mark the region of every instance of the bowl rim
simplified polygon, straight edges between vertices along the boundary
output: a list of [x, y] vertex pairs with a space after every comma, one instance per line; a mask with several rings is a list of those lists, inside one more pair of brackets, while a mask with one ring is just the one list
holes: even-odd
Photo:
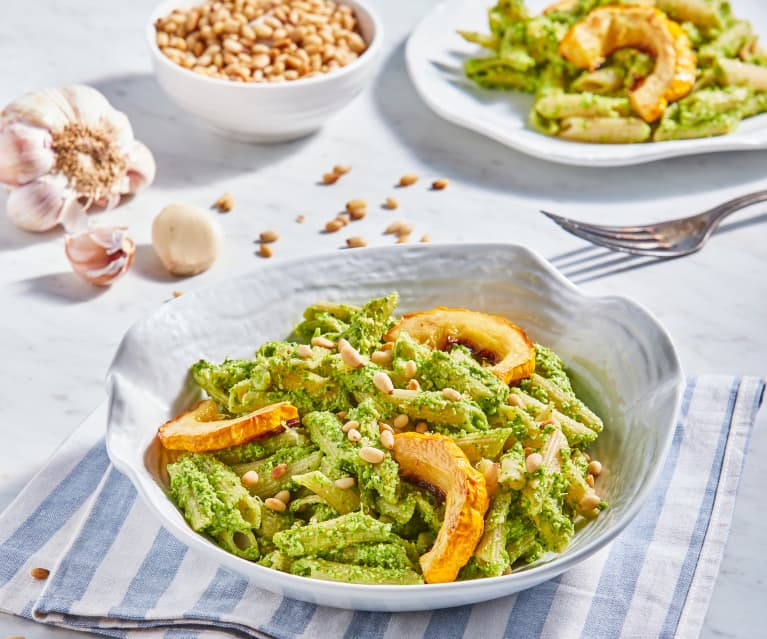
[[353, 7], [356, 11], [361, 9], [369, 16], [373, 29], [373, 37], [371, 42], [366, 42], [367, 47], [359, 57], [343, 67], [312, 77], [276, 83], [266, 82], [237, 82], [229, 79], [213, 78], [195, 72], [173, 62], [163, 54], [156, 42], [155, 21], [160, 17], [169, 13], [175, 8], [182, 6], [194, 6], [204, 3], [205, 0], [164, 0], [152, 10], [146, 25], [145, 34], [149, 50], [156, 64], [160, 64], [174, 72], [180, 73], [185, 77], [216, 86], [233, 87], [237, 90], [262, 91], [291, 91], [298, 87], [310, 86], [340, 78], [370, 65], [377, 57], [382, 45], [384, 33], [382, 20], [376, 10], [363, 0], [338, 0], [338, 4], [345, 4]]
[[[506, 575], [445, 583], [404, 585], [359, 584], [321, 580], [292, 574], [263, 566], [229, 553], [189, 527], [184, 519], [172, 520], [165, 517], [150, 491], [160, 487], [143, 464], [137, 468], [115, 450], [110, 435], [114, 430], [111, 417], [114, 397], [112, 369], [123, 348], [125, 336], [119, 345], [106, 377], [109, 408], [105, 440], [108, 455], [114, 466], [129, 478], [144, 502], [159, 520], [177, 539], [207, 556], [251, 578], [260, 573], [264, 575], [263, 582], [255, 582], [260, 588], [276, 575], [283, 584], [304, 590], [306, 585], [321, 583], [323, 592], [330, 596], [346, 596], [355, 592], [365, 596], [398, 592], [433, 595], [458, 591], [469, 594], [496, 584], [519, 583], [520, 587], [475, 601], [489, 601], [497, 597], [526, 589], [553, 578], [575, 566], [611, 542], [635, 519], [658, 481], [671, 447], [686, 386], [686, 380], [676, 348], [668, 332], [655, 314], [633, 298], [622, 295], [600, 295], [586, 292], [566, 278], [556, 267], [538, 252], [520, 244], [493, 242], [478, 242], [468, 243], [452, 242], [436, 243], [413, 245], [408, 250], [427, 253], [438, 248], [452, 248], [464, 251], [480, 253], [491, 250], [504, 250], [519, 253], [528, 258], [559, 285], [587, 299], [616, 300], [629, 303], [652, 322], [661, 341], [659, 347], [668, 353], [671, 364], [669, 379], [673, 381], [673, 412], [670, 417], [671, 423], [659, 441], [657, 463], [653, 465], [638, 490], [635, 497], [612, 527], [604, 531], [601, 535], [569, 553], [565, 551], [538, 565]], [[265, 277], [271, 270], [327, 258], [327, 252], [282, 260], [249, 270], [237, 275], [234, 279], [247, 278], [256, 272]], [[171, 311], [170, 305], [164, 305], [131, 325], [126, 334], [148, 319]], [[378, 246], [364, 249], [374, 259], [377, 254], [401, 251], [399, 246]], [[398, 608], [394, 610], [426, 610], [432, 608], [420, 606], [416, 608]], [[216, 282], [197, 288], [201, 290], [216, 286]], [[363, 606], [354, 609], [372, 610]], [[146, 451], [141, 449], [142, 460]]]

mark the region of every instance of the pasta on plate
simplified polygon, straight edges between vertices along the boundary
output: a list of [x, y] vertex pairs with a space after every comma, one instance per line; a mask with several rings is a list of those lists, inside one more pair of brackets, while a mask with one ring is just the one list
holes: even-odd
[[735, 17], [727, 1], [715, 0], [561, 0], [547, 7], [541, 15], [531, 15], [523, 0], [501, 0], [489, 10], [489, 34], [461, 31], [461, 36], [492, 53], [464, 61], [465, 74], [482, 88], [516, 90], [536, 95], [529, 117], [530, 126], [541, 133], [569, 140], [596, 143], [634, 143], [707, 137], [728, 134], [745, 118], [767, 111], [767, 59], [749, 22]]

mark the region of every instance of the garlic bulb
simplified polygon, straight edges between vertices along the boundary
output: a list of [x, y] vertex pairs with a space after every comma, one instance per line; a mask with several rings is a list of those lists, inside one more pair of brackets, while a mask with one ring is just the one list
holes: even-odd
[[68, 258], [75, 272], [86, 281], [97, 286], [108, 286], [124, 274], [130, 268], [135, 256], [135, 243], [125, 234], [125, 228], [97, 227], [67, 237], [65, 249]]
[[171, 273], [177, 275], [195, 275], [208, 269], [217, 257], [221, 242], [221, 230], [217, 222], [205, 211], [187, 204], [169, 204], [157, 215], [152, 226], [152, 241], [155, 251], [165, 267]]
[[113, 108], [102, 94], [88, 86], [76, 85], [60, 89], [50, 89], [24, 95], [5, 107], [0, 116], [0, 182], [12, 188], [7, 204], [8, 213], [13, 222], [25, 230], [46, 231], [61, 223], [69, 232], [83, 224], [85, 213], [92, 208], [109, 209], [117, 205], [123, 196], [131, 195], [150, 185], [155, 176], [155, 162], [148, 148], [134, 139], [133, 132], [127, 117]]

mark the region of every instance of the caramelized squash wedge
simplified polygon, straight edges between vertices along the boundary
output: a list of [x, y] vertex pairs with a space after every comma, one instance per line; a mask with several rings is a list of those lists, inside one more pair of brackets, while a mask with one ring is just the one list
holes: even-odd
[[191, 410], [183, 412], [165, 423], [158, 430], [158, 437], [163, 447], [169, 450], [181, 450], [191, 452], [204, 452], [217, 450], [245, 443], [265, 434], [281, 429], [289, 423], [298, 420], [298, 410], [287, 401], [267, 406], [243, 416], [232, 418], [224, 418], [213, 400], [202, 400]]
[[631, 47], [642, 50], [655, 58], [655, 65], [651, 74], [640, 84], [629, 91], [630, 103], [635, 112], [647, 122], [655, 121], [663, 114], [669, 102], [679, 99], [691, 91], [695, 82], [696, 58], [688, 38], [679, 25], [671, 20], [661, 11], [651, 6], [635, 5], [620, 6], [608, 5], [594, 9], [582, 20], [571, 27], [560, 44], [559, 51], [562, 56], [577, 67], [595, 70], [603, 63], [609, 54], [620, 48]]
[[460, 308], [438, 307], [428, 311], [406, 314], [402, 318], [383, 338], [387, 341], [395, 341], [401, 331], [405, 331], [414, 339], [435, 349], [443, 350], [452, 344], [459, 343], [468, 347], [474, 354], [491, 362], [491, 371], [506, 384], [528, 377], [535, 371], [535, 348], [533, 343], [521, 328], [502, 317]]
[[473, 468], [463, 452], [452, 439], [441, 435], [425, 435], [413, 432], [396, 434], [392, 455], [400, 467], [400, 474], [405, 478], [427, 483], [445, 493], [445, 512], [443, 524], [431, 549], [420, 557], [419, 561], [426, 583], [443, 583], [455, 581], [459, 571], [470, 559], [483, 533], [484, 518], [489, 502], [485, 480], [482, 474]]

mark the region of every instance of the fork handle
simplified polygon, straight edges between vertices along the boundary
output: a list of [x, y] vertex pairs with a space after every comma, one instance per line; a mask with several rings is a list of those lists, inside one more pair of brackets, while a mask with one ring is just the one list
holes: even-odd
[[704, 213], [703, 216], [713, 219], [716, 224], [731, 214], [754, 204], [767, 201], [767, 190], [761, 190], [755, 192], [734, 198], [715, 207]]

